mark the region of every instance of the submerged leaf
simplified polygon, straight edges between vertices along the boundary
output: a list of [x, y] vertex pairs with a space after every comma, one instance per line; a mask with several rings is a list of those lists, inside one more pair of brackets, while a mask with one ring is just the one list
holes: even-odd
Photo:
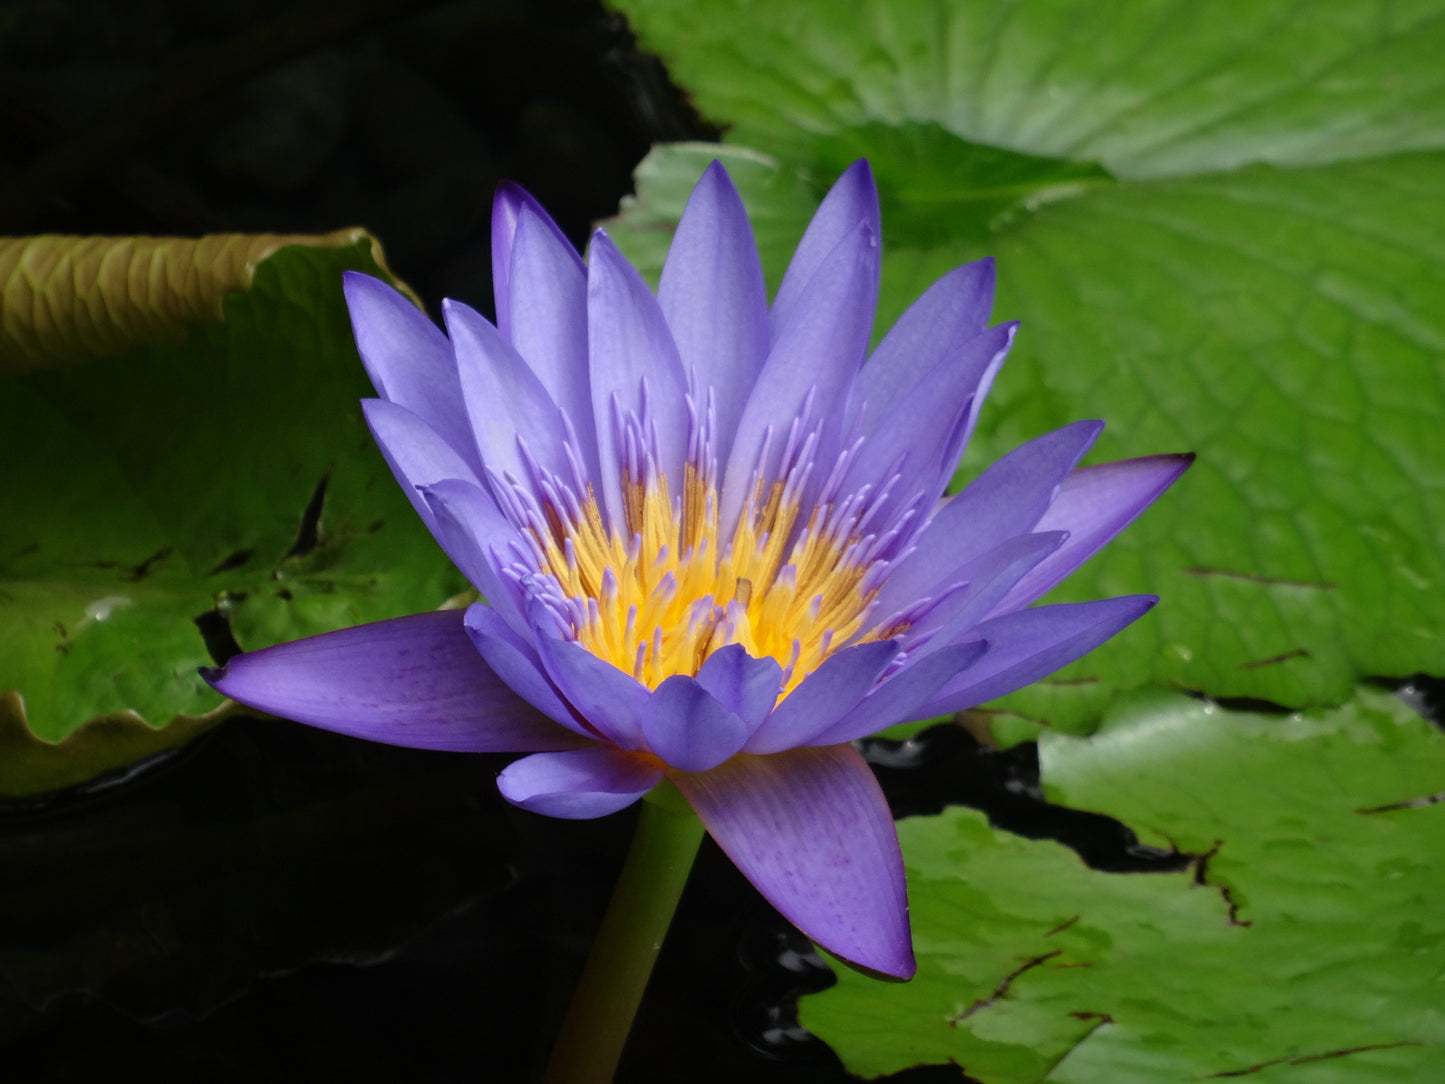
[[166, 727], [151, 727], [135, 712], [123, 711], [91, 719], [64, 738], [54, 742], [40, 738], [29, 728], [23, 697], [13, 688], [0, 693], [0, 796], [14, 796], [62, 790], [83, 784], [107, 771], [135, 763], [185, 743], [241, 709], [230, 700], [202, 715], [179, 714]]
[[352, 227], [321, 235], [219, 234], [199, 238], [42, 236], [0, 239], [0, 377], [92, 360], [144, 345], [175, 345], [183, 342], [190, 324], [221, 321], [225, 294], [249, 288], [257, 265], [286, 245], [339, 248], [357, 245], [367, 237], [364, 230]]

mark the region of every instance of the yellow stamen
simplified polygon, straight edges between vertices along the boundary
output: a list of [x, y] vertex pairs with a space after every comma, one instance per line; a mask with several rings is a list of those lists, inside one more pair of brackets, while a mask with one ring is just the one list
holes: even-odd
[[682, 498], [675, 502], [663, 477], [650, 484], [628, 479], [622, 487], [626, 534], [608, 529], [593, 494], [586, 495], [578, 521], [547, 511], [548, 534], [534, 537], [543, 557], [543, 568], [590, 617], [574, 629], [580, 645], [652, 688], [675, 674], [694, 675], [711, 652], [739, 643], [751, 656], [773, 656], [786, 671], [785, 694], [864, 628], [873, 594], [860, 588], [866, 569], [853, 538], [837, 539], [823, 510], [814, 510], [804, 527], [792, 538], [800, 510], [778, 484], [757, 492], [726, 545], [720, 544], [717, 493], [691, 465], [684, 472]]

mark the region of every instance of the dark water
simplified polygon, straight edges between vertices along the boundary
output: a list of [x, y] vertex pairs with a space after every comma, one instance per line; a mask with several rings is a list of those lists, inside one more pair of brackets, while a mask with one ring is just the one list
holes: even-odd
[[[527, 1080], [537, 1072], [605, 905], [629, 838], [633, 810], [594, 822], [560, 822], [517, 811], [497, 797], [493, 779], [507, 758], [421, 752], [373, 745], [278, 721], [237, 719], [121, 785], [6, 809], [0, 823], [0, 1048], [7, 1081], [397, 1081]], [[705, 845], [646, 997], [619, 1081], [666, 1080], [686, 1066], [689, 1081], [822, 1082], [848, 1079], [831, 1050], [796, 1027], [796, 995], [831, 983], [829, 969], [710, 844]], [[1188, 858], [1144, 847], [1118, 822], [1042, 804], [1031, 746], [994, 753], [957, 727], [944, 725], [904, 745], [873, 741], [865, 746], [900, 816], [962, 803], [985, 809], [998, 824], [1071, 844], [1099, 868], [1139, 871], [1177, 869]], [[966, 1081], [956, 1068], [938, 1068], [897, 1079]]]

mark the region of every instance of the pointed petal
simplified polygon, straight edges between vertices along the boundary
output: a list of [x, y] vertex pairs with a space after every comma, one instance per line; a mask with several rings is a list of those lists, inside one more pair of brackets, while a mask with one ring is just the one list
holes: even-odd
[[1033, 607], [996, 618], [977, 626], [973, 634], [988, 640], [989, 650], [978, 663], [942, 688], [923, 708], [920, 717], [952, 713], [985, 703], [1045, 677], [1097, 647], [1149, 610], [1158, 600], [1153, 596], [1127, 596], [1091, 602]]
[[958, 570], [1005, 540], [1032, 531], [1056, 495], [1060, 484], [1104, 428], [1100, 421], [1080, 421], [1035, 438], [1001, 457], [959, 494], [944, 501], [915, 541], [913, 552], [893, 568], [879, 594], [875, 612], [881, 615], [895, 614], [911, 601], [936, 594], [939, 589], [963, 579]]
[[[724, 537], [729, 536], [749, 495], [755, 470], [767, 481], [778, 480], [788, 431], [799, 422], [820, 426], [826, 442], [816, 451], [816, 462], [828, 465], [841, 441], [843, 414], [852, 382], [866, 350], [876, 301], [878, 265], [878, 237], [867, 224], [860, 224], [829, 253], [786, 320], [777, 329], [774, 342], [741, 415], [725, 471], [719, 516]], [[812, 484], [820, 485], [827, 466]]]
[[991, 257], [958, 267], [938, 280], [909, 307], [890, 330], [860, 370], [854, 399], [862, 431], [869, 431], [939, 364], [956, 355], [962, 346], [985, 330], [992, 304], [995, 283], [994, 262]]
[[724, 167], [714, 160], [694, 188], [675, 233], [659, 283], [658, 302], [675, 339], [681, 361], [702, 404], [711, 389], [715, 411], [714, 450], [720, 462], [725, 462], [739, 417], [768, 350], [769, 337], [766, 294], [761, 265], [745, 209]]
[[1064, 543], [1066, 536], [1062, 531], [1024, 535], [1007, 541], [958, 571], [964, 587], [947, 591], [901, 631], [885, 630], [888, 635], [894, 635], [915, 660], [948, 643], [974, 638], [968, 632], [985, 618], [1017, 582]]
[[748, 729], [737, 715], [727, 709], [690, 677], [675, 675], [664, 680], [653, 692], [642, 713], [642, 731], [650, 750], [672, 768], [687, 772], [705, 771], [716, 766], [739, 751], [748, 734]]
[[1016, 611], [1036, 600], [1071, 573], [1134, 520], [1182, 475], [1194, 460], [1193, 453], [1180, 455], [1159, 455], [1076, 469], [1064, 480], [1055, 499], [1038, 523], [1036, 530], [1068, 530], [1068, 541], [1055, 553], [1032, 570], [994, 609], [994, 616]]
[[528, 211], [539, 219], [560, 246], [571, 249], [570, 243], [560, 229], [533, 197], [513, 182], [504, 181], [495, 189], [491, 226], [491, 252], [494, 293], [497, 316], [497, 326], [505, 338], [512, 340], [510, 323], [514, 240], [523, 211]]
[[886, 496], [874, 502], [880, 522], [888, 523], [896, 512], [920, 501], [930, 510], [943, 492], [954, 471], [961, 448], [960, 440], [981, 379], [1009, 350], [1017, 324], [1007, 324], [990, 329], [962, 346], [957, 354], [942, 361], [886, 414], [863, 442], [839, 486], [839, 493], [854, 493], [866, 486], [879, 490], [896, 472], [906, 481], [887, 490]]
[[543, 500], [525, 456], [566, 482], [573, 483], [571, 461], [566, 452], [567, 427], [560, 410], [530, 368], [489, 322], [469, 306], [448, 299], [443, 304], [443, 312], [456, 353], [462, 390], [475, 439], [485, 467], [499, 476], [510, 475], [527, 486], [539, 501]]
[[563, 700], [546, 675], [545, 670], [535, 649], [492, 609], [478, 602], [467, 609], [464, 624], [467, 633], [489, 668], [521, 697], [548, 717], [580, 735], [595, 740], [599, 734], [587, 726]]
[[898, 653], [899, 645], [889, 639], [848, 646], [827, 659], [792, 690], [748, 740], [744, 748], [751, 754], [775, 753], [807, 742], [851, 709], [869, 692]]
[[456, 479], [448, 479], [421, 488], [420, 493], [434, 522], [433, 533], [450, 559], [489, 603], [519, 631], [527, 628], [521, 598], [514, 583], [498, 574], [493, 552], [506, 552], [508, 545], [516, 541], [516, 532], [500, 511], [491, 496], [479, 485]]
[[468, 420], [462, 405], [455, 358], [449, 340], [410, 300], [379, 280], [354, 271], [343, 272], [343, 287], [350, 313], [355, 340], [365, 368], [380, 397], [400, 405], [418, 416], [465, 460], [473, 474], [479, 467]]
[[758, 727], [774, 707], [782, 687], [782, 668], [776, 660], [768, 656], [753, 658], [739, 643], [721, 648], [707, 657], [697, 674], [697, 682], [730, 711], [738, 715], [751, 733]]
[[986, 641], [977, 640], [942, 648], [884, 680], [851, 711], [809, 741], [808, 745], [831, 745], [854, 741], [900, 723], [928, 717], [923, 707], [948, 682], [976, 663], [989, 649]]
[[317, 727], [378, 742], [416, 748], [469, 752], [555, 750], [577, 747], [581, 739], [539, 715], [486, 666], [464, 631], [461, 611], [436, 611], [353, 627], [236, 656], [220, 669], [203, 671], [203, 676], [220, 692], [250, 707]]
[[[771, 310], [772, 324], [775, 340], [779, 329], [790, 321], [799, 302], [839, 242], [863, 225], [873, 238], [881, 236], [880, 215], [877, 189], [867, 160], [853, 162], [838, 179], [824, 198], [799, 243], [781, 284]], [[876, 303], [876, 273], [873, 298]], [[869, 304], [870, 322], [873, 303]]]
[[598, 442], [602, 492], [614, 526], [622, 527], [621, 481], [627, 454], [615, 420], [618, 409], [656, 427], [656, 454], [659, 467], [668, 474], [673, 493], [678, 493], [689, 432], [686, 379], [671, 334], [657, 302], [640, 277], [602, 230], [595, 232], [589, 251], [588, 284], [588, 336], [592, 402]]
[[539, 656], [552, 682], [586, 722], [613, 744], [624, 750], [635, 750], [644, 746], [641, 723], [644, 709], [651, 694], [647, 687], [608, 662], [595, 656], [574, 642], [539, 634], [535, 640]]
[[400, 405], [384, 400], [363, 400], [361, 404], [365, 420], [384, 458], [410, 501], [433, 535], [440, 540], [435, 516], [421, 493], [422, 488], [447, 479], [458, 479], [480, 486], [479, 478], [461, 455], [418, 416]]
[[880, 974], [905, 979], [914, 974], [903, 865], [892, 818], [881, 790], [863, 758], [848, 745], [796, 749], [770, 756], [739, 755], [709, 772], [671, 776], [722, 849], [781, 914], [824, 948], [855, 965]]
[[591, 819], [615, 812], [633, 803], [661, 780], [662, 770], [648, 760], [601, 746], [570, 751], [538, 753], [515, 762], [498, 775], [498, 788], [507, 800], [520, 807], [547, 816], [568, 819]]
[[514, 240], [510, 285], [510, 331], [506, 337], [574, 428], [582, 457], [593, 477], [597, 471], [594, 428], [588, 372], [586, 272], [581, 258], [550, 221], [525, 206], [520, 213]]

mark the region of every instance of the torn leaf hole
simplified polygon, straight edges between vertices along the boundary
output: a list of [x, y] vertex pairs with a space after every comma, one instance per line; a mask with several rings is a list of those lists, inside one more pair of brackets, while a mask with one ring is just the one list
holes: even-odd
[[320, 544], [320, 521], [332, 467], [329, 466], [317, 484], [307, 505], [303, 511], [296, 538], [284, 558], [290, 558], [304, 556], [314, 550]]
[[1187, 695], [1194, 699], [1229, 711], [1262, 715], [1283, 716], [1294, 714], [1297, 710], [1267, 699], [1243, 696], [1235, 697], [1218, 697], [1210, 696], [1198, 691], [1188, 690]]
[[214, 575], [243, 567], [251, 558], [254, 552], [252, 548], [243, 548], [235, 551], [221, 561], [209, 571], [207, 575]]
[[217, 606], [196, 616], [193, 621], [200, 633], [207, 651], [216, 666], [223, 666], [232, 658], [243, 652], [235, 639], [229, 621], [229, 615], [221, 607]]
[[1445, 681], [1425, 674], [1416, 674], [1403, 681], [1380, 682], [1392, 689], [1405, 704], [1439, 729], [1445, 729]]

